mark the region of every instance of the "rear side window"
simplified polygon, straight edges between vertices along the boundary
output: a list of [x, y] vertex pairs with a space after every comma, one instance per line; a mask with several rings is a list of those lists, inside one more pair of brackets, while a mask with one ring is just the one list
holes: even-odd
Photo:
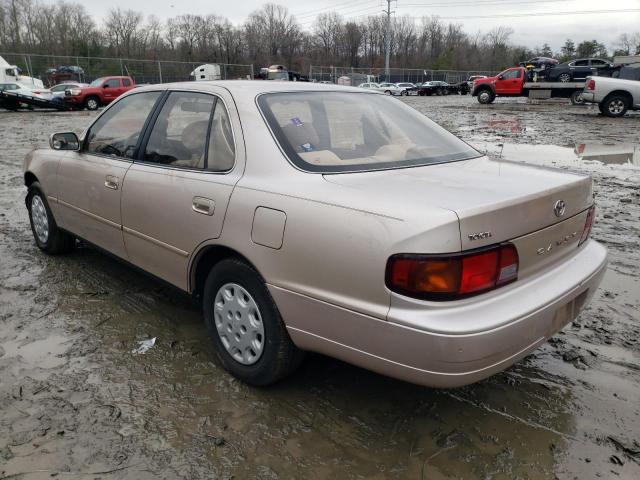
[[304, 170], [314, 172], [333, 173], [406, 167], [466, 159], [481, 156], [478, 152], [410, 107], [387, 96], [353, 92], [289, 92], [265, 94], [258, 97], [258, 104], [278, 142], [292, 163]]
[[110, 155], [127, 158], [133, 158], [141, 132], [147, 118], [161, 95], [161, 92], [144, 92], [125, 97], [113, 104], [91, 127], [85, 143], [85, 153]]
[[131, 81], [128, 79], [123, 79], [123, 84], [126, 88], [127, 87], [131, 85]]

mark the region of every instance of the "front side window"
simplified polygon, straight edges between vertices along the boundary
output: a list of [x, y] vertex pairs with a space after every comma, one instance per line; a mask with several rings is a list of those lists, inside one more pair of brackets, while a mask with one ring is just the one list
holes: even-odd
[[589, 61], [587, 60], [577, 60], [579, 61], [575, 61], [574, 65], [578, 67], [584, 67], [589, 65]]
[[149, 162], [188, 168], [206, 168], [206, 146], [210, 120], [216, 101], [216, 97], [202, 93], [186, 92], [172, 92], [166, 101], [156, 121], [146, 146], [143, 159]]
[[290, 92], [265, 94], [258, 97], [258, 104], [277, 140], [290, 160], [301, 169], [314, 172], [334, 173], [415, 166], [467, 159], [481, 156], [481, 154], [409, 106], [391, 99], [386, 96], [352, 92]]
[[162, 92], [145, 92], [132, 95], [123, 98], [115, 103], [93, 124], [88, 133], [85, 145], [85, 153], [110, 155], [127, 158], [133, 158], [140, 135], [147, 118]]
[[120, 80], [118, 79], [109, 79], [104, 83], [104, 87], [107, 88], [119, 88], [120, 86]]
[[[521, 70], [517, 69], [519, 70], [513, 70], [507, 71], [501, 75], [503, 80], [520, 78], [521, 74]], [[440, 82], [438, 83], [442, 83], [444, 82]]]

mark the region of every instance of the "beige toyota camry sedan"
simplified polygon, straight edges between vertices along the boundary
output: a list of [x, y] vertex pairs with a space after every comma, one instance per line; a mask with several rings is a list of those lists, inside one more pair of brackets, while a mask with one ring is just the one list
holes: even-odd
[[223, 81], [150, 86], [132, 90], [104, 110], [79, 138], [73, 133], [53, 133], [49, 149], [32, 151], [24, 161], [26, 202], [37, 247], [49, 254], [69, 253], [80, 238], [201, 299], [212, 346], [227, 370], [250, 385], [267, 385], [295, 370], [305, 350], [319, 352], [386, 375], [428, 386], [453, 387], [475, 382], [508, 367], [545, 342], [578, 315], [594, 293], [605, 271], [607, 250], [590, 238], [594, 209], [591, 177], [488, 158], [400, 101], [364, 89], [287, 82]]

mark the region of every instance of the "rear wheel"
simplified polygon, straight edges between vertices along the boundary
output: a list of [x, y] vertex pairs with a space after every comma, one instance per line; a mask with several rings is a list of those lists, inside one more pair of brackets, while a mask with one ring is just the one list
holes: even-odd
[[75, 245], [75, 238], [66, 232], [58, 228], [47, 201], [46, 197], [42, 191], [38, 182], [35, 182], [30, 185], [27, 196], [27, 205], [32, 232], [37, 246], [46, 253], [54, 255], [72, 251]]
[[620, 117], [624, 115], [629, 108], [629, 104], [628, 99], [624, 96], [615, 94], [606, 98], [602, 103], [602, 107], [601, 111], [605, 116], [614, 117]]
[[295, 346], [290, 338], [276, 306], [263, 280], [253, 268], [239, 259], [226, 259], [215, 265], [208, 277], [204, 287], [203, 304], [205, 322], [217, 355], [226, 370], [239, 379], [251, 385], [260, 386], [271, 384], [285, 377], [295, 370], [302, 359], [303, 353]]
[[495, 95], [491, 90], [487, 89], [484, 89], [477, 93], [478, 102], [481, 104], [488, 104], [492, 103], [495, 99]]
[[401, 92], [401, 96], [406, 96], [408, 95], [408, 91], [406, 90], [402, 90]]
[[566, 83], [571, 81], [572, 79], [571, 74], [567, 73], [563, 73], [558, 76], [558, 80], [561, 82]]
[[392, 92], [389, 90], [385, 90], [385, 94], [388, 95], [392, 95]]
[[100, 105], [100, 102], [98, 98], [94, 96], [89, 96], [85, 101], [85, 108], [92, 111], [98, 109]]
[[582, 91], [576, 91], [571, 94], [570, 100], [573, 105], [584, 105], [585, 103], [582, 96]]

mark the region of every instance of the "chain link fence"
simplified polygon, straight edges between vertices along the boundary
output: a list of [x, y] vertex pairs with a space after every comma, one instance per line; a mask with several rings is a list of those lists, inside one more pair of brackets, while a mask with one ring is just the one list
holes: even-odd
[[[190, 80], [190, 74], [199, 66], [208, 62], [192, 62], [99, 57], [65, 56], [58, 56], [35, 54], [4, 53], [0, 52], [0, 56], [4, 58], [9, 64], [18, 66], [22, 70], [22, 74], [41, 79], [48, 87], [57, 82], [53, 74], [54, 70], [63, 70], [70, 76], [69, 80], [89, 83], [99, 77], [113, 75], [125, 75], [133, 77], [137, 84], [149, 84], [185, 81]], [[227, 64], [212, 62], [220, 66], [220, 79], [242, 79], [253, 78], [254, 73], [253, 65], [246, 64]], [[59, 67], [72, 67], [62, 69]]]
[[358, 83], [363, 83], [368, 81], [379, 82], [387, 82], [396, 83], [400, 82], [421, 83], [429, 81], [442, 81], [453, 84], [468, 80], [471, 75], [493, 75], [499, 72], [480, 70], [466, 70], [462, 71], [456, 70], [409, 69], [399, 68], [391, 68], [389, 78], [386, 77], [384, 68], [359, 68], [324, 66], [311, 66], [309, 72], [309, 77], [311, 81], [337, 83], [340, 77], [348, 77], [355, 80], [352, 84], [356, 87]]

